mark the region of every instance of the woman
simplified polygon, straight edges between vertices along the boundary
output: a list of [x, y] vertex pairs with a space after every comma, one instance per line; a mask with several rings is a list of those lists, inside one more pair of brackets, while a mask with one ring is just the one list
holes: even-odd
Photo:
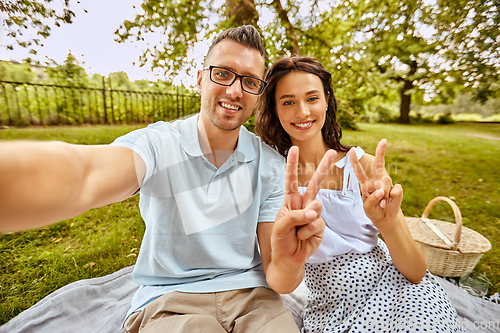
[[[274, 147], [285, 157], [291, 146], [299, 146], [299, 190], [304, 191], [320, 160], [328, 149], [333, 149], [337, 152], [336, 163], [330, 169], [316, 198], [323, 204], [322, 217], [325, 221], [326, 227], [320, 247], [311, 257], [305, 267], [305, 281], [308, 288], [308, 298], [304, 316], [304, 332], [389, 332], [402, 331], [455, 332], [460, 331], [455, 310], [445, 293], [431, 274], [427, 272], [424, 258], [419, 248], [412, 238], [401, 209], [402, 189], [400, 185], [394, 185], [384, 166], [385, 139], [381, 140], [374, 156], [366, 154], [358, 147], [351, 149], [340, 142], [342, 135], [341, 128], [336, 119], [336, 101], [334, 96], [330, 73], [314, 58], [296, 57], [279, 60], [273, 64], [266, 75], [268, 86], [262, 97], [256, 123], [256, 131], [266, 143]], [[383, 241], [377, 236], [380, 232]]]

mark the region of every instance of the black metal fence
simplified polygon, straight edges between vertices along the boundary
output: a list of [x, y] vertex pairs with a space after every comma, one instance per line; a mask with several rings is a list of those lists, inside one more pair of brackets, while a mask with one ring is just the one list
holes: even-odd
[[160, 120], [168, 121], [194, 113], [199, 112], [200, 104], [200, 99], [198, 95], [174, 93], [115, 90], [104, 84], [102, 88], [74, 87], [45, 84], [37, 84], [6, 81], [0, 81], [0, 125], [18, 126], [35, 125], [88, 124], [115, 124], [148, 123]]

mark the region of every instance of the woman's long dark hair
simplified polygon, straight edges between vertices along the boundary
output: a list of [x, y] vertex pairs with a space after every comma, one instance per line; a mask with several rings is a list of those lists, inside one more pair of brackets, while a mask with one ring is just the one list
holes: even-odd
[[276, 98], [275, 100], [276, 87], [279, 80], [291, 72], [304, 72], [313, 74], [319, 77], [323, 85], [325, 97], [328, 105], [325, 122], [322, 131], [323, 140], [329, 147], [337, 151], [348, 151], [350, 147], [340, 143], [342, 136], [342, 129], [336, 118], [337, 108], [337, 103], [333, 91], [331, 75], [322, 65], [319, 61], [311, 57], [292, 57], [281, 59], [274, 63], [268, 71], [265, 78], [268, 84], [260, 99], [255, 128], [256, 134], [260, 136], [264, 142], [275, 148], [281, 154], [285, 156], [287, 151], [292, 145], [289, 135], [282, 127], [276, 112]]

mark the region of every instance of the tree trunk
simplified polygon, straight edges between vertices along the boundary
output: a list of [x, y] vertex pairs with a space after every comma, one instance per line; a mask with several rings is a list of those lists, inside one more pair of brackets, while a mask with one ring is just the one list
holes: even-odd
[[[225, 4], [226, 6], [226, 16], [229, 22], [229, 26], [253, 25], [260, 31], [258, 24], [258, 13], [255, 6], [254, 0], [226, 0]], [[294, 27], [289, 20], [288, 13], [282, 6], [280, 0], [272, 0], [271, 5], [276, 11], [280, 19], [282, 25], [285, 29], [288, 42], [286, 47], [288, 51], [290, 51], [291, 55], [300, 55], [300, 49]]]
[[226, 15], [228, 19], [231, 26], [252, 25], [258, 29], [259, 29], [257, 24], [259, 16], [257, 11], [255, 7], [254, 0], [226, 0]]
[[294, 27], [291, 23], [288, 16], [288, 12], [282, 7], [280, 0], [273, 0], [272, 5], [275, 9], [280, 19], [282, 26], [285, 28], [287, 37], [289, 42], [287, 48], [290, 52], [292, 56], [296, 55], [300, 55], [300, 49]]
[[411, 61], [410, 66], [410, 71], [406, 79], [403, 80], [404, 84], [401, 90], [400, 116], [397, 122], [404, 124], [409, 124], [410, 122], [409, 115], [411, 103], [411, 94], [408, 92], [414, 87], [413, 82], [414, 79], [413, 76], [417, 71], [418, 65], [416, 61]]
[[409, 116], [411, 101], [411, 94], [407, 94], [408, 91], [413, 88], [413, 86], [412, 81], [408, 79], [404, 81], [404, 85], [401, 90], [400, 116], [398, 120], [399, 123], [405, 124], [409, 124]]

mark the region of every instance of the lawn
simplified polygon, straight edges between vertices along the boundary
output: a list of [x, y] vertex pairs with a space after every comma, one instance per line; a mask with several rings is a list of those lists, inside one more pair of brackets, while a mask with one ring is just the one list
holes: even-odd
[[[493, 249], [484, 255], [475, 270], [485, 274], [491, 282], [489, 295], [500, 291], [500, 141], [476, 136], [500, 137], [500, 125], [489, 124], [418, 125], [360, 124], [360, 131], [344, 131], [344, 143], [361, 146], [368, 152], [373, 154], [378, 141], [384, 137], [388, 139], [386, 165], [395, 182], [402, 184], [405, 192], [402, 208], [406, 216], [420, 216], [428, 202], [437, 195], [451, 197], [461, 209], [465, 226], [479, 232], [490, 240]], [[141, 244], [144, 228], [137, 205], [139, 197], [135, 196], [123, 202], [91, 210], [75, 218], [38, 230], [0, 235], [0, 324], [4, 323], [48, 294], [73, 281], [107, 275], [121, 268], [134, 264]], [[139, 126], [82, 126], [0, 130], [0, 140], [24, 139], [45, 140], [59, 140], [82, 144], [103, 144], [111, 142], [115, 138], [134, 129]], [[454, 217], [451, 208], [445, 203], [438, 203], [431, 212], [430, 218], [453, 221]]]

